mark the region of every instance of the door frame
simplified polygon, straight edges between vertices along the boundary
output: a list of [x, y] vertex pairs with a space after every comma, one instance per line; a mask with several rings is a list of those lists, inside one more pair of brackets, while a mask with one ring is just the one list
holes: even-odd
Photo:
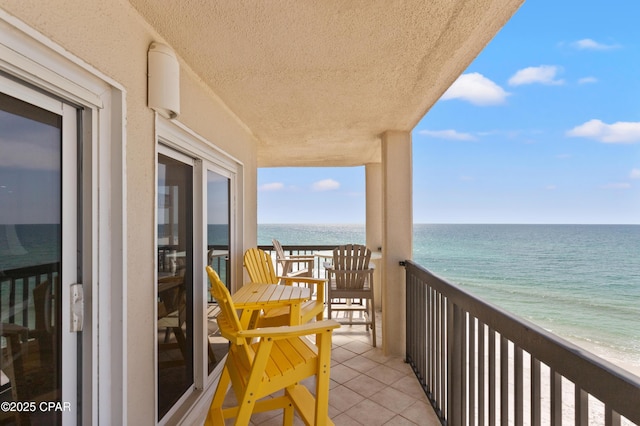
[[[1, 92], [16, 99], [52, 113], [62, 118], [60, 149], [61, 162], [60, 166], [61, 208], [60, 222], [62, 231], [61, 252], [60, 288], [52, 291], [61, 298], [60, 324], [56, 327], [61, 340], [60, 364], [61, 370], [61, 394], [60, 401], [73, 407], [77, 407], [80, 388], [78, 365], [78, 350], [80, 342], [77, 334], [70, 331], [70, 292], [71, 284], [79, 283], [78, 270], [78, 243], [81, 230], [78, 226], [78, 215], [80, 203], [78, 191], [78, 125], [76, 108], [49, 95], [37, 91], [0, 74], [0, 82]], [[63, 424], [75, 424], [75, 410], [71, 412], [65, 410], [60, 413]]]
[[[222, 371], [223, 363], [219, 363], [210, 375], [208, 374], [207, 361], [208, 354], [204, 339], [207, 334], [207, 318], [206, 311], [207, 297], [205, 268], [207, 249], [207, 242], [205, 237], [206, 223], [206, 171], [211, 170], [230, 179], [229, 207], [230, 211], [229, 225], [230, 229], [230, 270], [233, 284], [237, 283], [243, 275], [242, 250], [243, 244], [242, 222], [242, 183], [243, 164], [180, 122], [167, 120], [156, 113], [156, 154], [161, 153], [184, 162], [193, 161], [193, 222], [194, 230], [193, 282], [194, 290], [193, 305], [194, 323], [193, 327], [194, 339], [194, 388], [198, 391], [209, 389], [218, 379]], [[187, 421], [181, 415], [193, 396], [187, 393], [180, 398], [161, 420], [156, 419], [157, 424], [170, 424], [181, 419]], [[157, 378], [154, 389], [156, 399], [155, 410], [157, 416]], [[202, 407], [191, 406], [192, 412]], [[153, 364], [157, 365], [157, 350]], [[154, 221], [157, 230], [157, 216]], [[157, 274], [157, 264], [155, 268]]]
[[[123, 87], [18, 19], [0, 9], [0, 72], [19, 83], [58, 98], [80, 109], [78, 138], [82, 149], [78, 162], [81, 166], [82, 189], [79, 194], [83, 208], [78, 219], [82, 224], [82, 264], [79, 269], [84, 287], [84, 331], [78, 334], [82, 350], [78, 367], [78, 375], [83, 393], [76, 420], [77, 424], [127, 424], [127, 346], [126, 339], [127, 319], [126, 238], [126, 182], [125, 153], [126, 139], [124, 126], [125, 102], [125, 91]], [[122, 284], [98, 286], [100, 282]]]

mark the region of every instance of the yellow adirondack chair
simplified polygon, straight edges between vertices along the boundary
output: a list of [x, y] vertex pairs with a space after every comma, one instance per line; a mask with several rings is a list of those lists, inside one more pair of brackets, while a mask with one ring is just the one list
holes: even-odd
[[[255, 283], [272, 284], [277, 284], [281, 281], [285, 285], [293, 285], [294, 283], [299, 285], [314, 286], [311, 292], [316, 294], [315, 298], [305, 302], [301, 305], [301, 319], [300, 323], [303, 324], [315, 318], [318, 322], [323, 319], [325, 299], [325, 286], [326, 280], [317, 278], [296, 276], [297, 277], [281, 276], [277, 276], [274, 267], [271, 256], [263, 250], [256, 248], [251, 248], [246, 251], [244, 255], [244, 265], [249, 275], [251, 282]], [[257, 323], [256, 327], [266, 327], [282, 325], [289, 325], [289, 307], [282, 307], [268, 310], [260, 316]]]
[[[211, 285], [211, 294], [217, 301], [221, 311], [217, 319], [221, 335], [230, 341], [230, 347], [223, 372], [209, 409], [204, 426], [224, 425], [224, 418], [235, 418], [235, 425], [248, 425], [252, 413], [279, 409], [284, 409], [284, 425], [293, 426], [294, 409], [307, 425], [335, 425], [328, 417], [328, 401], [332, 331], [339, 327], [338, 323], [330, 320], [296, 326], [288, 326], [246, 330], [242, 329], [231, 295], [214, 270], [209, 265], [206, 269]], [[238, 406], [223, 409], [223, 404], [230, 381], [237, 398]], [[315, 398], [307, 388], [299, 383], [304, 379], [315, 375]], [[283, 395], [268, 398], [264, 398], [283, 389]], [[316, 335], [315, 345], [304, 336]]]

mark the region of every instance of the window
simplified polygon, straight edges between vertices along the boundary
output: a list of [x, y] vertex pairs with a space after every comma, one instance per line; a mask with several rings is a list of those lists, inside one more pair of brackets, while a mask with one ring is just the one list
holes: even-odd
[[157, 415], [160, 422], [167, 421], [189, 395], [189, 389], [201, 388], [215, 379], [218, 363], [225, 357], [229, 343], [219, 335], [216, 319], [218, 311], [217, 303], [209, 296], [209, 283], [204, 270], [206, 265], [212, 266], [229, 287], [238, 267], [233, 251], [235, 236], [235, 210], [233, 202], [237, 167], [224, 155], [181, 126], [159, 118], [159, 138], [157, 164], [157, 274], [156, 293], [157, 313], [156, 317], [157, 371]]
[[158, 202], [157, 221], [157, 251], [158, 255], [157, 286], [157, 348], [158, 418], [162, 418], [194, 382], [193, 355], [193, 219], [193, 166], [159, 153], [158, 157], [157, 186]]
[[[229, 261], [230, 245], [230, 178], [218, 172], [207, 169], [206, 200], [207, 234], [207, 247], [208, 251], [207, 262], [218, 274], [223, 282], [230, 288], [231, 273]], [[205, 282], [207, 297], [207, 334], [209, 348], [212, 352], [208, 360], [208, 373], [211, 374], [217, 362], [223, 358], [228, 348], [228, 342], [219, 335], [217, 325], [215, 321], [218, 309], [217, 303], [211, 296], [209, 290], [210, 283]]]

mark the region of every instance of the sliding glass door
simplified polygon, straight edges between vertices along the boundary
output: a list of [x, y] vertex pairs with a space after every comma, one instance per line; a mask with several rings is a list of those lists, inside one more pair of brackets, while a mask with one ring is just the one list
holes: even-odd
[[157, 329], [156, 334], [157, 352], [158, 419], [162, 418], [194, 383], [193, 352], [193, 218], [193, 165], [191, 160], [158, 154], [157, 177], [157, 252], [158, 256], [157, 287]]
[[[206, 197], [205, 206], [207, 230], [207, 264], [217, 272], [223, 282], [229, 287], [231, 282], [230, 253], [230, 240], [231, 220], [230, 199], [231, 177], [223, 170], [209, 166], [206, 170]], [[212, 372], [218, 361], [223, 358], [227, 351], [228, 347], [227, 341], [219, 335], [215, 317], [217, 309], [217, 305], [211, 296], [209, 290], [210, 283], [206, 280], [207, 308], [207, 342], [209, 346], [208, 367], [208, 373]]]
[[231, 280], [239, 268], [233, 257], [235, 230], [234, 214], [235, 170], [233, 164], [220, 158], [220, 152], [212, 149], [208, 143], [204, 145], [190, 133], [160, 119], [157, 165], [157, 278], [155, 295], [157, 306], [155, 337], [157, 348], [157, 419], [170, 421], [193, 390], [205, 387], [215, 379], [214, 372], [228, 350], [228, 341], [220, 335], [216, 320], [219, 310], [216, 301], [211, 298], [204, 266], [212, 266], [227, 286], [231, 287]]
[[[70, 286], [78, 282], [81, 251], [78, 244], [80, 233], [78, 194], [78, 134], [77, 109], [0, 76], [0, 198], [0, 380], [0, 400], [7, 403], [0, 414], [0, 422], [7, 421], [19, 424], [75, 424], [80, 411], [77, 405], [78, 383], [78, 330], [70, 327]], [[43, 400], [54, 405], [42, 405]]]

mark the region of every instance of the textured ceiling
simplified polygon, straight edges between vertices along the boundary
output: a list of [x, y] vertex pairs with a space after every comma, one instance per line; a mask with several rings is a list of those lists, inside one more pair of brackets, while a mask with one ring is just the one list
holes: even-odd
[[411, 130], [451, 84], [514, 13], [524, 0], [288, 0], [274, 1], [220, 0], [130, 0], [131, 5], [152, 25], [177, 53], [251, 130], [259, 142], [258, 163], [259, 167], [280, 166], [329, 166], [358, 165], [380, 161], [380, 134], [386, 130]]

